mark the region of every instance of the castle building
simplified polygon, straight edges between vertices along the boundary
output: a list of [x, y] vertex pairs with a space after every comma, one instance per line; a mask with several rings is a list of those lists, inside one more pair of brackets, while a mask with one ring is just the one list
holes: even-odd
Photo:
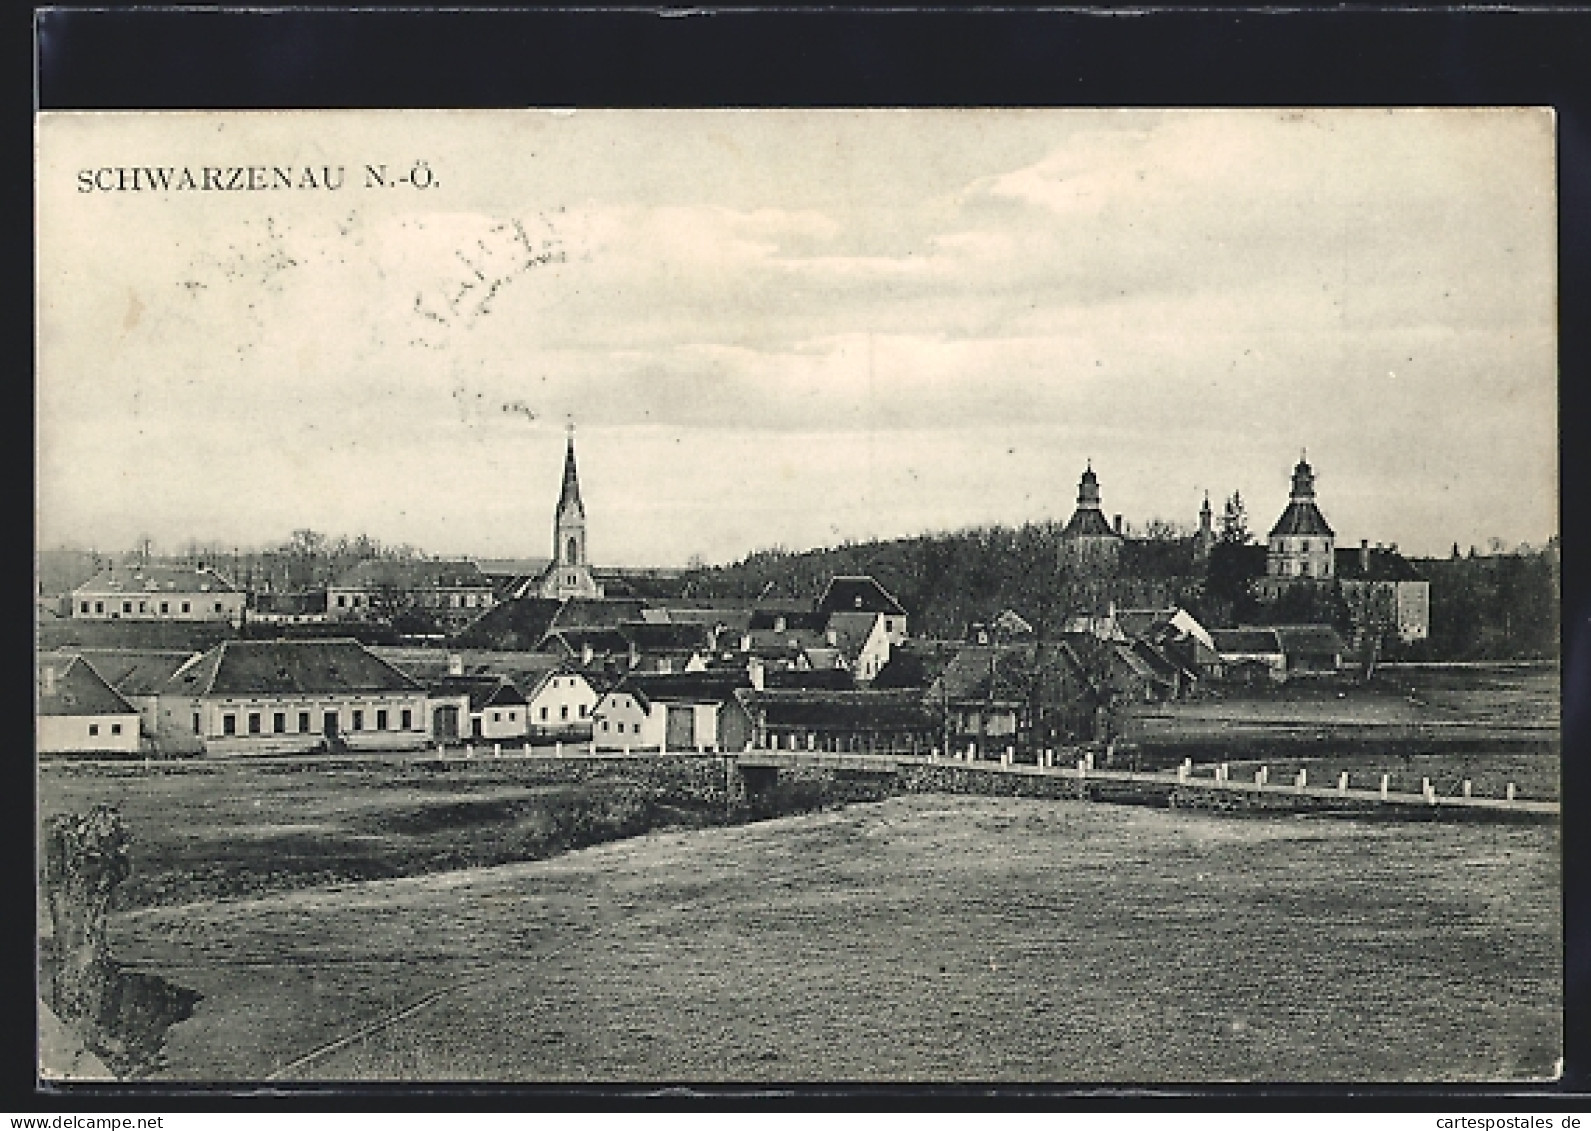
[[540, 597], [560, 600], [571, 598], [601, 599], [604, 595], [603, 586], [592, 576], [587, 555], [586, 516], [580, 494], [575, 455], [573, 429], [571, 425], [568, 438], [561, 492], [554, 518], [553, 560], [537, 584], [537, 592]]
[[1335, 574], [1335, 535], [1315, 501], [1314, 474], [1306, 459], [1301, 457], [1293, 472], [1290, 502], [1268, 535], [1266, 566], [1266, 580], [1270, 587], [1300, 579], [1314, 581], [1330, 580]]
[[1080, 480], [1076, 508], [1061, 535], [1064, 550], [1078, 556], [1114, 557], [1124, 540], [1118, 515], [1114, 529], [1103, 513], [1098, 479], [1089, 463]]

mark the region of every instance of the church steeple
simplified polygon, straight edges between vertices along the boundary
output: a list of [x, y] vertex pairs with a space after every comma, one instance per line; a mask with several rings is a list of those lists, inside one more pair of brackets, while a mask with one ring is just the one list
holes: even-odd
[[572, 423], [568, 426], [568, 435], [561, 494], [558, 506], [559, 515], [569, 512], [576, 513], [583, 518], [585, 513], [580, 495], [574, 445], [574, 427]]

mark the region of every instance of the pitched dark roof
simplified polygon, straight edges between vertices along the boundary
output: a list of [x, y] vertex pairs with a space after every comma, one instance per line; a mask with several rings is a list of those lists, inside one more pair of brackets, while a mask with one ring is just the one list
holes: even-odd
[[926, 688], [947, 668], [961, 649], [965, 646], [964, 642], [919, 638], [908, 640], [892, 648], [889, 660], [874, 679], [874, 689], [885, 689], [911, 687]]
[[812, 670], [782, 669], [768, 669], [763, 674], [764, 686], [770, 690], [855, 690], [854, 675], [846, 668], [832, 667]]
[[330, 694], [379, 691], [409, 692], [421, 689], [418, 682], [353, 639], [308, 640], [226, 641], [177, 671], [164, 689], [168, 694], [200, 696], [211, 695]]
[[882, 614], [877, 612], [854, 612], [838, 610], [829, 616], [825, 632], [825, 640], [831, 633], [834, 638], [834, 647], [838, 648], [848, 664], [854, 665], [864, 647], [874, 631]]
[[1269, 537], [1335, 537], [1315, 502], [1294, 500], [1287, 507], [1270, 532]]
[[560, 609], [560, 601], [531, 596], [506, 601], [496, 605], [452, 638], [452, 643], [461, 648], [522, 651], [536, 648], [550, 629]]
[[559, 650], [572, 656], [580, 656], [588, 646], [594, 654], [607, 655], [630, 652], [630, 639], [616, 627], [572, 627], [568, 628], [555, 628], [546, 634], [540, 646], [541, 651]]
[[837, 611], [881, 613], [891, 616], [906, 616], [906, 612], [899, 602], [871, 576], [836, 576], [831, 578], [817, 604], [817, 609], [826, 615]]
[[210, 569], [201, 570], [162, 566], [142, 566], [133, 568], [114, 568], [100, 572], [72, 592], [84, 596], [98, 596], [143, 593], [232, 593], [238, 590], [229, 580]]
[[193, 657], [194, 653], [181, 651], [98, 649], [84, 649], [76, 652], [108, 684], [124, 696], [143, 696], [156, 695], [166, 686], [172, 675]]
[[744, 672], [640, 673], [627, 674], [610, 692], [628, 692], [635, 694], [645, 702], [690, 702], [695, 703], [724, 702], [734, 698], [736, 689], [749, 687], [749, 676]]
[[635, 621], [621, 623], [619, 630], [642, 652], [707, 650], [712, 647], [712, 626], [698, 623], [686, 623]]
[[86, 662], [78, 656], [41, 656], [37, 667], [38, 714], [42, 716], [65, 716], [136, 715], [137, 711]]
[[648, 602], [643, 600], [628, 598], [610, 599], [570, 598], [563, 601], [553, 617], [551, 627], [560, 629], [577, 628], [616, 627], [627, 622], [641, 621]]
[[1272, 629], [1281, 645], [1283, 652], [1289, 655], [1340, 655], [1346, 651], [1346, 647], [1340, 636], [1332, 626], [1322, 624], [1308, 625], [1277, 626]]
[[1100, 510], [1089, 507], [1080, 507], [1075, 510], [1062, 532], [1062, 539], [1095, 538], [1121, 539]]
[[762, 691], [748, 690], [739, 693], [740, 699], [754, 715], [770, 726], [795, 727], [816, 732], [833, 732], [925, 730], [935, 727], [935, 719], [923, 705], [920, 693], [913, 690], [855, 691], [766, 689]]
[[327, 595], [325, 589], [312, 591], [261, 593], [253, 595], [255, 613], [283, 615], [309, 615], [325, 613], [327, 609]]
[[1211, 629], [1210, 634], [1218, 653], [1224, 657], [1236, 654], [1282, 654], [1281, 644], [1274, 630], [1245, 628], [1241, 629]]
[[474, 561], [390, 560], [371, 560], [360, 561], [339, 579], [334, 588], [365, 589], [376, 587], [390, 587], [406, 591], [448, 588], [491, 589], [491, 581]]
[[787, 631], [803, 630], [822, 631], [829, 616], [826, 611], [794, 608], [780, 608], [760, 607], [751, 611], [749, 627], [752, 632], [773, 631], [776, 624], [782, 621]]
[[1171, 620], [1178, 612], [1176, 607], [1161, 609], [1118, 609], [1115, 613], [1116, 624], [1123, 634], [1130, 639], [1152, 638], [1159, 630], [1169, 627]]
[[468, 695], [471, 711], [477, 711], [488, 707], [525, 705], [527, 698], [513, 682], [501, 676], [491, 675], [466, 675], [462, 676], [446, 676], [426, 681], [426, 690], [432, 695]]
[[[1417, 569], [1397, 551], [1380, 547], [1368, 549], [1338, 548], [1335, 552], [1335, 574], [1341, 580], [1400, 581], [1425, 580]], [[1367, 553], [1369, 560], [1367, 569], [1361, 558]]]

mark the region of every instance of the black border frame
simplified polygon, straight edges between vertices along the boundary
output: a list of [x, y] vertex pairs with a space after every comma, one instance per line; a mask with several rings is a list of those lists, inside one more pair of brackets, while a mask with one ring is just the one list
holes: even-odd
[[[724, 106], [1406, 106], [1549, 105], [1558, 114], [1560, 335], [1560, 524], [1563, 570], [1563, 873], [1565, 908], [1565, 1077], [1542, 1087], [1268, 1086], [1162, 1088], [1035, 1086], [599, 1087], [322, 1087], [262, 1090], [254, 1087], [72, 1086], [50, 1094], [33, 1090], [32, 920], [12, 915], [9, 1009], [6, 1106], [19, 1113], [249, 1108], [387, 1110], [430, 1108], [638, 1107], [778, 1105], [803, 1108], [1085, 1108], [1461, 1110], [1577, 1109], [1591, 1092], [1591, 899], [1591, 836], [1578, 820], [1591, 802], [1591, 528], [1591, 450], [1578, 439], [1587, 433], [1591, 296], [1591, 8], [1376, 7], [1066, 8], [1035, 10], [952, 8], [677, 8], [227, 9], [66, 5], [34, 11], [31, 110]], [[26, 759], [7, 759], [12, 795], [32, 809], [32, 775]], [[14, 822], [14, 860], [31, 859], [30, 820]], [[23, 907], [33, 900], [30, 877], [14, 866], [8, 877]]]

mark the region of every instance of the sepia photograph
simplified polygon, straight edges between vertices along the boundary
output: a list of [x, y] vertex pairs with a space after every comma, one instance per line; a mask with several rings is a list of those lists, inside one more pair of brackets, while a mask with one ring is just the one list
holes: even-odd
[[1532, 1084], [1563, 1076], [1556, 116], [1550, 107], [1298, 109], [505, 110], [41, 113], [36, 116], [35, 600], [38, 1079], [43, 1089], [86, 1082], [307, 1086], [353, 1084]]

